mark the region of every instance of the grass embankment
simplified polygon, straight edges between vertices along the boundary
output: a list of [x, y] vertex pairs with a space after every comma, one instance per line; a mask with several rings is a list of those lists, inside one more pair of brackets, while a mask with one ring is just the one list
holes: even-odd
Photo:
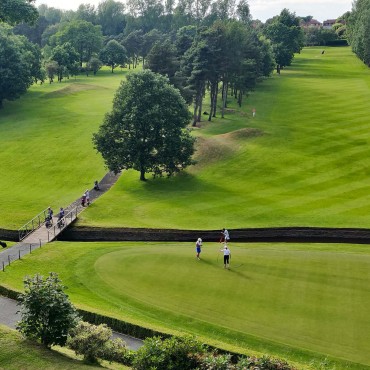
[[[135, 171], [124, 172], [116, 186], [82, 215], [78, 225], [200, 229], [282, 226], [354, 227], [370, 227], [370, 136], [370, 71], [351, 52], [349, 48], [328, 48], [323, 56], [319, 48], [307, 48], [294, 58], [293, 65], [257, 86], [256, 91], [244, 100], [242, 109], [237, 108], [232, 99], [225, 119], [218, 118], [211, 123], [205, 122], [193, 133], [199, 137], [197, 145], [198, 164], [174, 179], [160, 179], [143, 183], [138, 181], [139, 175]], [[256, 107], [257, 113], [254, 120], [251, 115], [251, 107]]]
[[37, 85], [32, 86], [27, 94], [19, 100], [12, 102], [5, 102], [4, 107], [0, 112], [0, 161], [1, 165], [0, 188], [1, 207], [0, 220], [0, 227], [16, 230], [49, 205], [57, 209], [70, 203], [82, 195], [86, 188], [91, 188], [95, 179], [99, 179], [106, 173], [101, 156], [94, 151], [92, 143], [92, 133], [96, 132], [103, 119], [105, 113], [110, 110], [114, 93], [126, 72], [116, 71], [113, 75], [107, 70], [100, 70], [97, 76], [83, 76], [60, 83]]
[[[197, 145], [198, 164], [174, 179], [160, 179], [140, 184], [137, 171], [126, 171], [116, 186], [84, 213], [79, 225], [199, 229], [279, 226], [368, 227], [370, 223], [370, 172], [369, 168], [370, 142], [370, 106], [370, 72], [347, 48], [328, 48], [324, 55], [318, 48], [307, 48], [297, 55], [292, 66], [258, 85], [255, 92], [245, 99], [242, 109], [237, 108], [232, 99], [225, 119], [216, 118], [212, 123], [205, 122], [193, 133], [200, 138]], [[0, 226], [15, 230], [49, 204], [55, 208], [66, 205], [80, 196], [82, 192], [105, 173], [102, 158], [93, 150], [91, 137], [102, 121], [105, 112], [109, 111], [114, 93], [125, 72], [102, 70], [97, 76], [81, 77], [58, 84], [33, 86], [21, 100], [6, 103], [0, 114], [1, 169], [0, 192], [2, 203]], [[251, 117], [252, 106], [257, 108], [256, 118]]]
[[9, 266], [1, 276], [2, 285], [21, 290], [24, 275], [37, 273], [46, 274], [50, 271], [58, 272], [64, 284], [68, 286], [67, 292], [74, 303], [82, 308], [172, 333], [186, 332], [196, 334], [208, 342], [230, 350], [259, 354], [266, 353], [282, 357], [318, 370], [322, 363], [328, 363], [327, 369], [370, 369], [370, 321], [368, 315], [368, 308], [370, 304], [370, 249], [366, 246], [353, 245], [293, 244], [232, 244], [231, 271], [223, 269], [222, 256], [218, 254], [219, 243], [209, 243], [203, 249], [201, 261], [196, 261], [193, 243], [66, 243], [58, 242], [38, 250]]
[[33, 342], [23, 339], [20, 334], [13, 330], [0, 326], [0, 369], [13, 370], [37, 370], [41, 369], [46, 370], [88, 370], [105, 368], [115, 370], [122, 370], [130, 368], [115, 364], [103, 363], [102, 367], [96, 366], [91, 366], [84, 364], [81, 360], [77, 360], [72, 351], [60, 348], [49, 350]]

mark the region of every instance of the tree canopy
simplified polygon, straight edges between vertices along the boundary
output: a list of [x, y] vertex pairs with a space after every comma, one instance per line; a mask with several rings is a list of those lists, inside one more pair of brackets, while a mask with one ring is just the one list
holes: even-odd
[[22, 22], [27, 22], [34, 23], [38, 17], [38, 12], [36, 8], [32, 4], [35, 0], [0, 0], [0, 22], [6, 22], [4, 23], [14, 24]]
[[266, 22], [263, 32], [272, 42], [274, 52], [277, 66], [278, 73], [281, 68], [290, 65], [294, 57], [294, 53], [299, 53], [304, 44], [304, 35], [299, 23], [299, 19], [294, 13], [290, 13], [288, 9], [283, 9], [279, 15]]
[[370, 66], [370, 0], [358, 0], [353, 2], [353, 8], [351, 13], [348, 18], [347, 30], [348, 40], [353, 50], [356, 54], [366, 65]]
[[106, 65], [111, 67], [111, 71], [113, 74], [114, 68], [115, 68], [119, 65], [125, 64], [127, 52], [125, 48], [115, 40], [110, 40], [100, 53], [100, 60]]
[[41, 62], [41, 55], [38, 47], [32, 44], [23, 36], [14, 35], [10, 27], [4, 24], [0, 24], [0, 107], [1, 109], [4, 99], [13, 100], [18, 98], [27, 91], [28, 87], [32, 84], [34, 79], [39, 73]]
[[98, 53], [101, 49], [103, 41], [103, 36], [99, 25], [94, 26], [92, 23], [81, 20], [76, 20], [74, 21], [63, 24], [61, 28], [53, 37], [52, 43], [55, 45], [61, 45], [68, 42], [72, 45], [79, 55], [80, 66], [84, 62], [88, 62], [94, 53]]
[[75, 309], [64, 292], [65, 289], [56, 273], [50, 273], [46, 279], [37, 274], [33, 277], [26, 277], [24, 281], [25, 293], [20, 295], [21, 309], [21, 314], [22, 318], [17, 327], [20, 332], [29, 338], [38, 340], [47, 347], [54, 345], [64, 345], [67, 340], [69, 330], [77, 325], [78, 316]]
[[194, 139], [185, 128], [189, 122], [190, 118], [187, 106], [179, 91], [169, 84], [168, 78], [146, 70], [141, 72], [128, 75], [127, 80], [122, 82], [115, 95], [112, 111], [107, 114], [98, 132], [93, 137], [94, 146], [102, 155], [108, 168], [116, 173], [124, 169], [134, 169], [140, 172], [140, 180], [145, 180], [145, 173], [152, 172], [154, 176], [172, 175], [193, 163], [191, 157], [194, 152]]

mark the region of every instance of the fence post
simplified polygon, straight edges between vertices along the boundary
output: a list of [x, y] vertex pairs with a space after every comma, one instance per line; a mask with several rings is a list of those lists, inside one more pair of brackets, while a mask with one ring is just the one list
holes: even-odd
[[5, 270], [5, 266], [4, 261], [2, 261], [2, 265], [3, 273]]
[[32, 252], [32, 246], [31, 242], [29, 247], [30, 251], [30, 255]]
[[42, 244], [41, 243], [41, 239], [39, 239], [39, 244], [41, 249]]
[[20, 252], [20, 250], [18, 250], [19, 254], [19, 261], [21, 259]]
[[11, 262], [10, 259], [10, 255], [8, 255], [8, 262], [9, 266]]

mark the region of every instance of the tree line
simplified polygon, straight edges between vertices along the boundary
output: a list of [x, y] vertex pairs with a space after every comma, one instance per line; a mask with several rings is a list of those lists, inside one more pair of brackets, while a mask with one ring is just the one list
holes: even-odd
[[[240, 105], [246, 94], [253, 89], [259, 80], [270, 75], [276, 66], [280, 69], [290, 64], [295, 53], [300, 51], [304, 44], [303, 33], [297, 16], [285, 9], [277, 16], [265, 23], [252, 19], [247, 1], [242, 0], [238, 3], [228, 0], [202, 0], [195, 2], [184, 0], [173, 1], [149, 0], [144, 1], [130, 0], [126, 7], [119, 1], [105, 0], [96, 7], [90, 4], [81, 4], [76, 11], [65, 11], [44, 5], [35, 8], [32, 4], [33, 0], [6, 0], [7, 6], [0, 6], [0, 54], [9, 56], [0, 60], [2, 69], [7, 71], [0, 77], [0, 104], [6, 99], [16, 99], [34, 82], [59, 81], [82, 72], [96, 74], [103, 64], [109, 66], [112, 72], [119, 66], [134, 68], [140, 63], [155, 72], [168, 76], [170, 82], [178, 88], [188, 104], [194, 103], [193, 125], [201, 119], [203, 98], [208, 90], [210, 99], [209, 121], [216, 115], [218, 98], [222, 101], [222, 116], [225, 110], [228, 96], [234, 96]], [[20, 3], [25, 5], [24, 12], [10, 10]]]
[[347, 20], [347, 32], [348, 40], [354, 52], [358, 57], [361, 60], [368, 66], [370, 67], [370, 0], [355, 0], [352, 5], [352, 11], [348, 13]]

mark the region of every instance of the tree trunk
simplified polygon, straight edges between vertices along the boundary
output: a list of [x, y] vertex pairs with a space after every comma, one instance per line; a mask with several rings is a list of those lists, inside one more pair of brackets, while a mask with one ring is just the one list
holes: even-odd
[[196, 127], [197, 119], [197, 114], [198, 102], [197, 95], [194, 100], [194, 106], [193, 121], [192, 126], [195, 127]]
[[276, 69], [278, 74], [280, 74], [280, 70], [281, 68], [279, 64], [277, 64]]
[[3, 107], [3, 101], [4, 100], [0, 99], [0, 109], [4, 108]]
[[222, 118], [224, 118], [224, 115], [226, 106], [227, 98], [228, 82], [224, 80], [223, 82], [222, 89]]
[[202, 99], [201, 97], [198, 110], [197, 121], [200, 122], [201, 122], [202, 110]]
[[142, 167], [141, 166], [140, 173], [140, 181], [146, 181], [145, 174], [145, 169]]
[[214, 93], [212, 84], [211, 83], [210, 92], [210, 110], [209, 114], [208, 121], [211, 121], [213, 110], [213, 95]]
[[112, 68], [111, 73], [115, 73], [113, 72], [114, 70], [114, 64], [112, 64], [111, 67]]
[[217, 83], [215, 85], [214, 99], [213, 108], [213, 117], [216, 117], [217, 106], [218, 94], [219, 90], [218, 85], [218, 80]]
[[238, 99], [238, 103], [239, 107], [241, 107], [242, 101], [242, 97], [243, 95], [241, 89], [239, 92]]
[[203, 102], [203, 98], [205, 94], [205, 84], [204, 82], [200, 90], [199, 102], [198, 103], [199, 107], [198, 116], [198, 122], [201, 122]]

